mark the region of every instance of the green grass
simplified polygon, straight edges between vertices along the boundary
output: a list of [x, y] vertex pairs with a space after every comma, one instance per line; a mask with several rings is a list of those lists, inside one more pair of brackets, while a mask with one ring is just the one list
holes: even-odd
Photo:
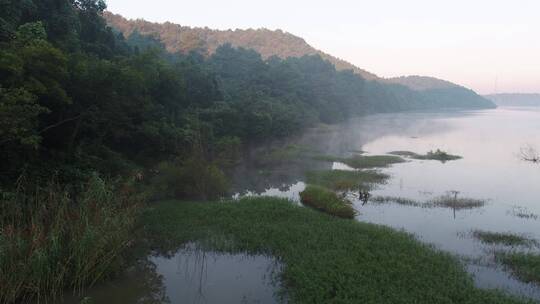
[[305, 205], [338, 217], [353, 219], [356, 213], [350, 201], [340, 197], [333, 191], [320, 186], [308, 185], [305, 190], [300, 193], [301, 202]]
[[408, 151], [393, 151], [388, 153], [388, 154], [422, 160], [437, 160], [443, 162], [453, 160], [457, 160], [462, 158], [461, 156], [453, 155], [439, 149], [434, 151], [430, 151], [425, 154], [418, 154], [414, 152]]
[[429, 203], [435, 207], [439, 207], [457, 209], [461, 210], [466, 209], [470, 209], [481, 208], [486, 204], [486, 200], [477, 199], [462, 197], [458, 197], [456, 198], [449, 195], [444, 195], [434, 199], [433, 201]]
[[482, 242], [488, 244], [502, 244], [508, 246], [528, 246], [536, 244], [536, 241], [528, 238], [524, 236], [510, 233], [499, 233], [486, 231], [476, 230], [472, 234], [473, 236]]
[[405, 160], [399, 156], [389, 155], [376, 155], [372, 156], [358, 155], [354, 155], [353, 157], [341, 159], [340, 161], [355, 169], [363, 169], [383, 167], [387, 167], [393, 164], [405, 162]]
[[250, 198], [235, 202], [197, 203], [171, 201], [159, 203], [145, 213], [143, 219], [146, 231], [155, 248], [165, 251], [174, 250], [187, 242], [197, 242], [206, 249], [227, 252], [243, 252], [251, 254], [267, 254], [275, 257], [284, 265], [280, 278], [291, 303], [447, 303], [484, 303], [494, 304], [527, 302], [495, 292], [475, 288], [472, 280], [457, 260], [448, 254], [440, 252], [417, 241], [408, 234], [381, 226], [341, 219], [307, 208], [296, 206], [285, 200], [274, 198]]
[[74, 198], [68, 189], [53, 183], [45, 187], [30, 187], [25, 191], [8, 194], [0, 192], [0, 303], [41, 303], [45, 302], [54, 303], [56, 299], [60, 298], [66, 288], [78, 292], [94, 284], [123, 269], [130, 245], [134, 242], [133, 232], [140, 207], [140, 202], [129, 184], [113, 184], [94, 176], [85, 184], [81, 186], [81, 193]]
[[341, 162], [355, 169], [363, 169], [378, 168], [387, 167], [393, 164], [405, 162], [404, 158], [394, 155], [358, 155], [358, 154], [347, 158], [334, 156], [330, 155], [314, 155], [312, 158], [316, 160], [330, 162]]
[[521, 280], [525, 282], [540, 284], [540, 255], [536, 254], [528, 253], [511, 252], [511, 253], [500, 252], [496, 254], [497, 260], [510, 269], [515, 276]]
[[476, 199], [468, 198], [455, 198], [449, 195], [445, 195], [436, 198], [430, 201], [423, 202], [411, 199], [401, 197], [385, 196], [377, 196], [370, 199], [371, 202], [382, 204], [385, 203], [393, 203], [407, 206], [427, 208], [452, 208], [457, 210], [478, 208], [482, 207], [486, 204], [485, 200]]
[[401, 197], [383, 196], [375, 196], [377, 197], [370, 198], [370, 202], [379, 203], [379, 204], [390, 203], [395, 203], [401, 205], [417, 207], [422, 207], [426, 204], [415, 200]]
[[306, 173], [306, 183], [320, 185], [335, 190], [344, 190], [371, 189], [374, 185], [384, 183], [389, 177], [388, 175], [374, 170], [353, 171], [341, 170], [323, 170], [319, 171], [310, 171]]

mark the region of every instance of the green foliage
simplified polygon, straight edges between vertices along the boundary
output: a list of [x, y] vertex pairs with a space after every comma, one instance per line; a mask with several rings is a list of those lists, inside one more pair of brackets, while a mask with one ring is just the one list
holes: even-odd
[[400, 157], [396, 156], [386, 155], [378, 155], [370, 156], [360, 155], [356, 155], [349, 158], [341, 159], [340, 161], [355, 169], [361, 169], [381, 167], [387, 167], [390, 165], [406, 161]]
[[208, 162], [200, 157], [194, 156], [187, 159], [178, 159], [172, 162], [163, 162], [158, 165], [156, 175], [151, 181], [152, 187], [153, 197], [158, 198], [173, 198], [210, 199], [216, 199], [226, 194], [229, 188], [229, 183], [223, 172], [214, 164]]
[[453, 155], [439, 149], [438, 149], [434, 151], [429, 151], [427, 154], [423, 155], [408, 151], [397, 151], [389, 152], [388, 154], [399, 156], [407, 157], [415, 159], [424, 160], [438, 160], [444, 163], [444, 162], [452, 160], [457, 160], [462, 158], [461, 156]]
[[375, 170], [350, 171], [344, 170], [327, 170], [325, 171], [310, 171], [306, 173], [306, 181], [311, 184], [320, 185], [335, 190], [357, 190], [362, 189], [367, 190], [373, 188], [374, 185], [384, 183], [390, 176]]
[[37, 150], [41, 138], [37, 129], [38, 125], [38, 116], [43, 113], [47, 113], [47, 109], [36, 103], [36, 96], [23, 89], [2, 89], [0, 86], [0, 144], [5, 144], [10, 141], [14, 141], [24, 146], [29, 146]]
[[[255, 254], [265, 254], [273, 256], [284, 265], [280, 276], [284, 290], [292, 303], [448, 303], [477, 304], [527, 303], [527, 301], [506, 296], [498, 292], [475, 288], [473, 281], [455, 258], [421, 243], [410, 235], [382, 226], [337, 218], [308, 208], [299, 207], [288, 201], [274, 198], [248, 198], [237, 202], [194, 203], [170, 201], [159, 204], [144, 214], [144, 221], [148, 236], [154, 244], [166, 252], [187, 242], [198, 241], [208, 249], [229, 252], [245, 252]], [[225, 239], [230, 242], [219, 241]]]
[[504, 265], [510, 269], [519, 279], [526, 282], [530, 282], [540, 284], [540, 255], [533, 253], [526, 253], [512, 252], [508, 253], [500, 252], [496, 254], [496, 258]]
[[339, 197], [336, 193], [324, 187], [312, 185], [308, 185], [305, 190], [300, 193], [301, 202], [305, 205], [327, 213], [339, 217], [353, 219], [356, 213], [352, 205], [352, 203], [344, 198]]
[[42, 301], [60, 296], [66, 287], [78, 291], [103, 279], [121, 268], [126, 251], [133, 242], [132, 231], [141, 201], [128, 184], [124, 184], [118, 189], [111, 183], [94, 176], [73, 195], [73, 190], [53, 182], [45, 187], [20, 184], [16, 192], [8, 193], [2, 191], [0, 199], [0, 287], [0, 303], [11, 303], [17, 300], [27, 303], [31, 300]]
[[524, 236], [510, 233], [499, 233], [486, 231], [476, 230], [471, 234], [482, 242], [488, 244], [502, 244], [508, 246], [520, 246], [518, 245], [528, 246], [536, 244], [536, 241], [528, 238]]

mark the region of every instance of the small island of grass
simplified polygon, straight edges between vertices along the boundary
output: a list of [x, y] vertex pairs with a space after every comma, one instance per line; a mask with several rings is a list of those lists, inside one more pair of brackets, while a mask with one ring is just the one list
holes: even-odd
[[510, 233], [491, 232], [487, 231], [475, 230], [472, 234], [475, 238], [486, 244], [500, 244], [508, 246], [528, 246], [536, 244], [536, 241], [527, 237]]
[[462, 157], [457, 155], [453, 155], [439, 149], [430, 151], [425, 154], [419, 154], [414, 152], [408, 151], [392, 151], [387, 154], [404, 157], [421, 160], [437, 160], [443, 162], [461, 159]]
[[308, 185], [305, 190], [300, 193], [301, 202], [305, 205], [338, 217], [353, 219], [356, 213], [350, 201], [340, 197], [334, 192], [324, 187], [313, 185]]
[[322, 170], [320, 171], [310, 171], [306, 173], [306, 181], [310, 184], [320, 185], [330, 189], [343, 191], [348, 190], [355, 190], [360, 189], [369, 190], [375, 185], [384, 183], [390, 176], [375, 170], [352, 171], [342, 170]]

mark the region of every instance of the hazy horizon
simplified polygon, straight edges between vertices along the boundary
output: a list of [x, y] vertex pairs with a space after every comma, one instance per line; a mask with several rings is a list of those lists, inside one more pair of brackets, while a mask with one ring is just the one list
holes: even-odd
[[151, 6], [144, 3], [125, 0], [107, 0], [108, 10], [128, 18], [140, 18], [155, 22], [168, 21], [186, 26], [207, 27], [220, 30], [256, 28], [280, 29], [303, 38], [314, 47], [350, 62], [381, 77], [393, 77], [411, 75], [431, 76], [451, 81], [473, 89], [481, 94], [504, 93], [540, 93], [540, 20], [536, 15], [540, 8], [540, 1], [524, 0], [512, 5], [507, 1], [471, 1], [459, 0], [451, 2], [416, 0], [405, 2], [388, 0], [375, 2], [362, 1], [353, 3], [341, 0], [335, 1], [330, 5], [309, 1], [273, 1], [270, 6], [243, 0], [223, 2], [206, 0], [179, 4], [169, 0], [154, 0]]

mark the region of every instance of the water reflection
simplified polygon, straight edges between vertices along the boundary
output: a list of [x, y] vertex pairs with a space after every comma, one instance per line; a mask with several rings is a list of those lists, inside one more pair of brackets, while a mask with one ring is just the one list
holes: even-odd
[[[137, 264], [136, 269], [132, 271], [122, 279], [91, 289], [82, 298], [87, 297], [94, 303], [136, 304], [150, 304], [167, 303], [174, 304], [217, 303], [221, 304], [254, 303], [285, 303], [286, 299], [280, 292], [279, 284], [277, 277], [280, 271], [280, 264], [270, 257], [258, 255], [230, 254], [199, 250], [195, 244], [187, 244], [184, 248], [170, 256], [159, 255], [150, 257]], [[71, 304], [80, 303], [81, 297], [70, 297], [64, 303]]]

